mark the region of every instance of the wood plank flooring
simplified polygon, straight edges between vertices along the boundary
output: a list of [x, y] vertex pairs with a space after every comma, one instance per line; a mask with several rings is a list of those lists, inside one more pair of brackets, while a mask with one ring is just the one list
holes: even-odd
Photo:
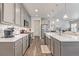
[[41, 49], [41, 45], [44, 45], [44, 43], [43, 39], [39, 39], [39, 37], [35, 37], [35, 39], [33, 39], [33, 40], [30, 47], [28, 48], [24, 56], [46, 56], [42, 54]]

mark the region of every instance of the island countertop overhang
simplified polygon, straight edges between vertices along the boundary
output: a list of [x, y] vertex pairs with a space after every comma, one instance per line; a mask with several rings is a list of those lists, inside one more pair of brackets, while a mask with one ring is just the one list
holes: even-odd
[[63, 34], [59, 35], [58, 33], [54, 32], [45, 32], [45, 35], [49, 38], [54, 38], [61, 42], [79, 42], [79, 36], [69, 35], [61, 33]]

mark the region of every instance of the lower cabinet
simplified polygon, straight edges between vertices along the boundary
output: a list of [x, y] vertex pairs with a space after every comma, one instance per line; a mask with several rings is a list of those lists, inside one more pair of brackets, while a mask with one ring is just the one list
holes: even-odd
[[0, 56], [21, 56], [22, 54], [22, 39], [20, 39], [14, 42], [0, 42]]
[[51, 52], [51, 39], [49, 37], [45, 36], [44, 41], [45, 43], [48, 47]]
[[15, 47], [15, 56], [22, 56], [22, 39], [21, 39], [17, 41], [15, 43], [14, 49]]
[[48, 38], [46, 35], [46, 44], [51, 52], [52, 54], [52, 55], [56, 56], [60, 56], [60, 51], [61, 53], [60, 46], [61, 46], [59, 41], [56, 39], [52, 37]]
[[23, 37], [23, 56], [25, 52], [28, 47], [28, 36], [24, 36], [26, 37]]
[[50, 51], [51, 51], [51, 39], [49, 38], [47, 38], [46, 43], [47, 41], [47, 45]]
[[54, 51], [53, 55], [56, 56], [60, 56], [60, 51], [61, 53], [60, 48], [60, 42], [59, 41], [55, 39], [54, 42], [54, 46], [53, 44], [54, 50]]
[[28, 35], [27, 35], [23, 37], [14, 42], [0, 42], [0, 56], [20, 56], [24, 55], [25, 52], [28, 47]]
[[[79, 56], [79, 42], [77, 41], [61, 41], [51, 36], [50, 39], [46, 36], [46, 43], [49, 48], [49, 50], [51, 46], [51, 51], [53, 56]], [[50, 41], [51, 39], [51, 43]], [[64, 40], [64, 39], [63, 38], [63, 40]]]
[[14, 56], [15, 54], [15, 50], [14, 43], [12, 42], [0, 42], [0, 56]]
[[46, 44], [46, 34], [44, 34], [44, 44]]
[[51, 50], [52, 56], [54, 53], [54, 40], [52, 39], [55, 39], [51, 37]]

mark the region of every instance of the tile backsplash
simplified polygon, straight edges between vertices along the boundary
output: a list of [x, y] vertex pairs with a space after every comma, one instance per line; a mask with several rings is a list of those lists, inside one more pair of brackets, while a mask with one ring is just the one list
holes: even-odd
[[4, 35], [4, 29], [5, 29], [9, 26], [1, 24], [0, 25], [0, 37], [3, 37]]
[[21, 27], [12, 25], [8, 25], [0, 24], [0, 37], [3, 37], [4, 35], [4, 29], [8, 28], [9, 27], [14, 27], [14, 31], [13, 34], [20, 34], [20, 30], [23, 29], [27, 30], [28, 32], [28, 28]]

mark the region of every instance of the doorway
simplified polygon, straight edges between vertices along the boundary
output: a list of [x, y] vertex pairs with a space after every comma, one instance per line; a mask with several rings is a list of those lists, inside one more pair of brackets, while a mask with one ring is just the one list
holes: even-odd
[[34, 33], [33, 34], [34, 37], [38, 37], [41, 38], [41, 25], [40, 20], [33, 20], [32, 23], [32, 28]]

